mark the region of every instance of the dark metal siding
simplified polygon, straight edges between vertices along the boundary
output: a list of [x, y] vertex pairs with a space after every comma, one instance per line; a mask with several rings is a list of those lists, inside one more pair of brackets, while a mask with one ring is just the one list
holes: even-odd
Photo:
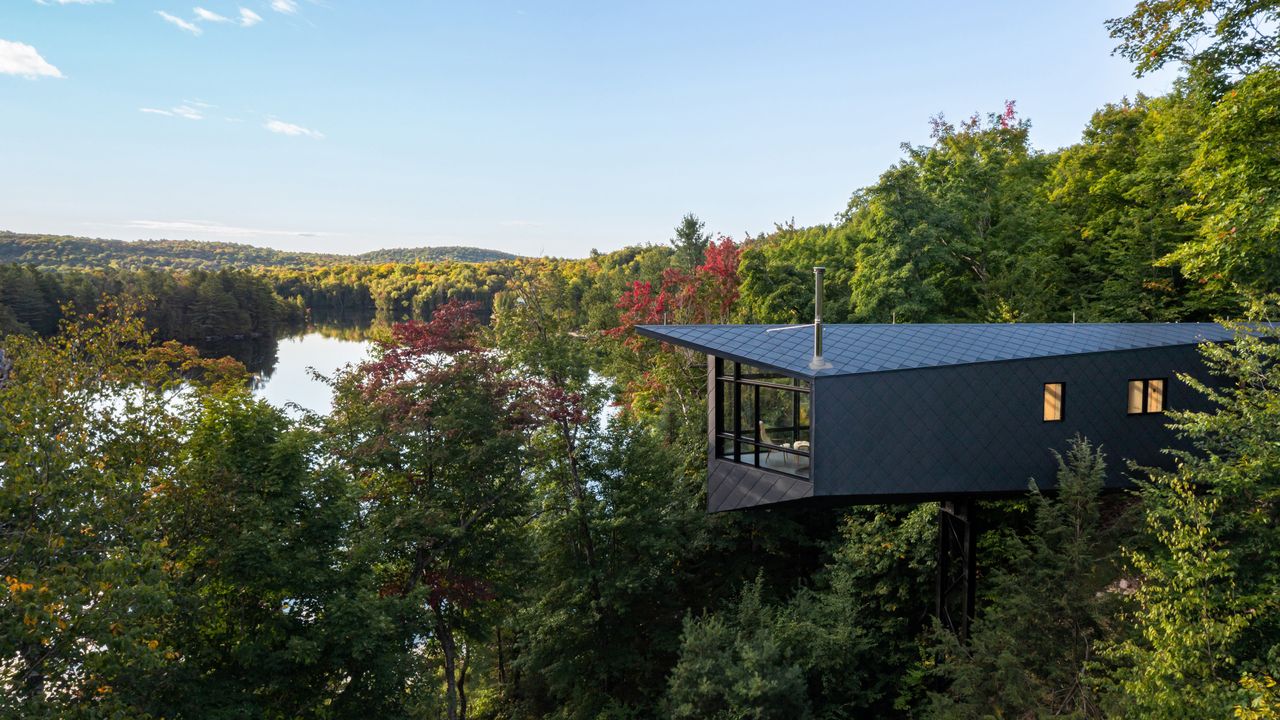
[[781, 474], [730, 461], [711, 458], [708, 470], [708, 491], [707, 508], [710, 513], [805, 499], [813, 496], [814, 484], [799, 478]]
[[[1077, 433], [1106, 449], [1111, 487], [1124, 484], [1128, 459], [1149, 466], [1169, 466], [1170, 458], [1159, 450], [1177, 444], [1165, 414], [1133, 416], [1127, 415], [1127, 384], [1130, 379], [1167, 378], [1166, 405], [1167, 409], [1205, 409], [1208, 401], [1175, 377], [1182, 371], [1203, 378], [1206, 374], [1196, 346], [1184, 346], [976, 364], [815, 379], [813, 390], [812, 475], [815, 496], [850, 502], [873, 502], [893, 497], [932, 498], [969, 494], [1022, 493], [1033, 476], [1042, 488], [1053, 485], [1057, 468], [1051, 450], [1063, 451]], [[1048, 382], [1065, 382], [1064, 419], [1060, 422], [1042, 421], [1042, 386]]]

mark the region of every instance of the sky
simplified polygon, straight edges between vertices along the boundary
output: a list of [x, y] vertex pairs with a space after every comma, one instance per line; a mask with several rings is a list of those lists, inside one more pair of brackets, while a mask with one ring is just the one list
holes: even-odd
[[901, 158], [900, 143], [927, 143], [930, 117], [941, 113], [954, 120], [1001, 110], [1007, 99], [1032, 123], [1032, 143], [1048, 150], [1076, 142], [1094, 109], [1138, 92], [1162, 94], [1174, 79], [1170, 71], [1136, 80], [1127, 61], [1114, 55], [1103, 21], [1129, 12], [1133, 1], [1007, 2], [754, 1], [536, 2], [532, 0], [0, 0], [0, 229], [126, 239], [155, 238], [232, 241], [292, 250], [352, 253], [393, 246], [472, 245], [527, 255], [578, 257], [631, 244], [665, 242], [684, 213], [697, 213], [713, 231], [739, 238], [792, 221], [804, 225], [830, 222], [852, 195]]

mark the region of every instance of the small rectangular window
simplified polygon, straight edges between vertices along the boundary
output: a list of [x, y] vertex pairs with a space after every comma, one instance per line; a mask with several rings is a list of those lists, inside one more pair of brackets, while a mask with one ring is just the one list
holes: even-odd
[[1064, 393], [1064, 383], [1044, 383], [1043, 412], [1043, 420], [1046, 422], [1052, 422], [1061, 421], [1063, 417]]
[[1165, 408], [1165, 395], [1166, 383], [1165, 379], [1152, 379], [1130, 380], [1128, 384], [1127, 404], [1128, 414], [1132, 415], [1153, 414], [1158, 414], [1163, 412]]

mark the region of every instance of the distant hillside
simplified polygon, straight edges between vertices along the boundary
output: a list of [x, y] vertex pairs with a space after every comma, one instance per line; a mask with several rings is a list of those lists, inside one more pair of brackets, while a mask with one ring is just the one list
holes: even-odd
[[486, 262], [518, 259], [516, 255], [499, 251], [465, 246], [440, 246], [436, 247], [402, 248], [375, 250], [354, 256], [355, 261], [371, 263], [406, 263], [447, 261], [470, 262]]
[[357, 255], [293, 252], [236, 243], [181, 240], [152, 240], [126, 241], [66, 236], [27, 234], [0, 231], [0, 263], [30, 264], [45, 268], [98, 268], [110, 266], [133, 269], [148, 267], [174, 269], [202, 269], [264, 267], [311, 267], [336, 264], [368, 264], [406, 262], [480, 262], [515, 259], [517, 255], [473, 247], [431, 247], [379, 250]]

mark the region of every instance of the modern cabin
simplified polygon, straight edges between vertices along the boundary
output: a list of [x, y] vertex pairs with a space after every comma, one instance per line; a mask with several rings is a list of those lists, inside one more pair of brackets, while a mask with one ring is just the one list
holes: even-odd
[[1057, 466], [1053, 451], [1062, 451], [1076, 434], [1104, 447], [1109, 459], [1108, 487], [1124, 486], [1127, 459], [1144, 466], [1167, 466], [1172, 460], [1162, 449], [1179, 445], [1165, 414], [1172, 409], [1204, 409], [1208, 401], [1179, 379], [1180, 373], [1210, 381], [1196, 345], [1231, 340], [1231, 332], [1215, 324], [982, 324], [820, 325], [814, 331], [765, 325], [669, 325], [637, 327], [640, 334], [706, 355], [709, 407], [708, 510], [714, 512], [785, 503], [868, 503], [990, 497], [1025, 493], [1032, 477], [1044, 489], [1054, 484]]

